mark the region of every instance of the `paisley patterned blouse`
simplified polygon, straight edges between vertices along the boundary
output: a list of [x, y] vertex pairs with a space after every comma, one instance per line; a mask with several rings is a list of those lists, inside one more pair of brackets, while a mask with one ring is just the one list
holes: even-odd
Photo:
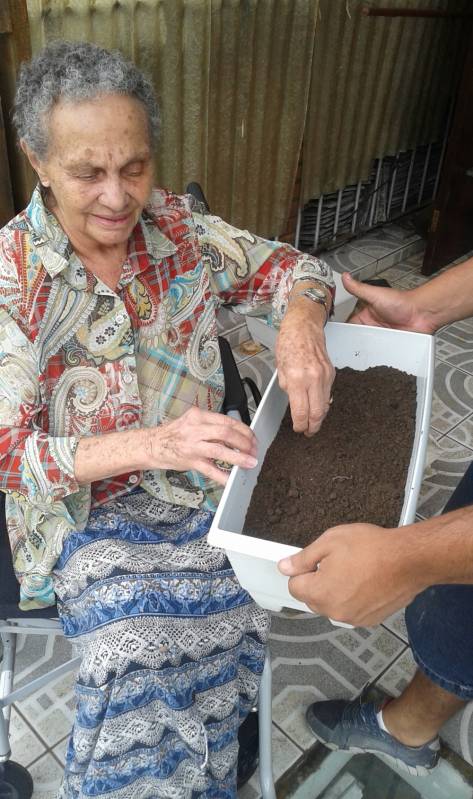
[[156, 498], [179, 505], [214, 509], [221, 489], [196, 472], [181, 473], [161, 470], [129, 473], [87, 485], [79, 485], [74, 476], [74, 454], [80, 437], [158, 424], [179, 417], [192, 405], [215, 411], [220, 410], [225, 389], [217, 339], [216, 313], [222, 302], [233, 302], [240, 312], [266, 315], [276, 325], [283, 316], [292, 281], [313, 276], [333, 286], [329, 269], [321, 260], [299, 253], [288, 245], [267, 241], [228, 225], [217, 217], [199, 213], [191, 199], [156, 190], [130, 237], [127, 257], [116, 293], [84, 268], [54, 216], [45, 207], [37, 187], [28, 206], [0, 232], [0, 489], [6, 492], [6, 512], [15, 570], [21, 585], [21, 608], [26, 609], [54, 604], [51, 574], [69, 530], [84, 528], [91, 509], [140, 485]]

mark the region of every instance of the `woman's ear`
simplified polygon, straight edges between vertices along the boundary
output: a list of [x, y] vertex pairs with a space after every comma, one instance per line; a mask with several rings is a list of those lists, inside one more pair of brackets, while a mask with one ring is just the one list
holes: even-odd
[[39, 159], [37, 155], [31, 149], [27, 144], [24, 139], [20, 139], [20, 147], [28, 159], [33, 169], [37, 174], [42, 186], [49, 187], [50, 183], [46, 168], [45, 163]]

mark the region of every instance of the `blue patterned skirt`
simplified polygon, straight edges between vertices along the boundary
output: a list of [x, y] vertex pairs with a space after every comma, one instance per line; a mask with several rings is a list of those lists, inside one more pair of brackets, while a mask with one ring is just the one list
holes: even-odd
[[222, 550], [208, 546], [206, 538], [213, 514], [164, 504], [139, 491], [91, 513], [86, 530], [68, 536], [55, 571], [55, 589], [65, 634], [77, 647], [82, 657], [76, 688], [77, 705], [75, 721], [68, 747], [61, 799], [105, 798], [110, 799], [236, 799], [237, 727], [255, 703], [264, 662], [264, 648], [269, 628], [268, 614], [257, 606], [240, 586]]

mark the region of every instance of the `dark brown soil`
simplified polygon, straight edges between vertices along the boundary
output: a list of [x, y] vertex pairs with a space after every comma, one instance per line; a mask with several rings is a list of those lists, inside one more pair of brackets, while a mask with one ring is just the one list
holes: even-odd
[[327, 529], [338, 524], [365, 521], [392, 528], [398, 525], [404, 499], [404, 492], [415, 430], [416, 400], [416, 377], [392, 368], [382, 366], [360, 371], [345, 368], [338, 370], [333, 391], [333, 403], [321, 429], [312, 439], [293, 432], [290, 411], [286, 413], [278, 433], [267, 453], [247, 514], [244, 532], [265, 539], [303, 547]]

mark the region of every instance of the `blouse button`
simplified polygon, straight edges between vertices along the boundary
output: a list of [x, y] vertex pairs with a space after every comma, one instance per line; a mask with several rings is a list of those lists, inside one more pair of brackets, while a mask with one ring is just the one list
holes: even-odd
[[139, 479], [138, 475], [134, 474], [131, 474], [128, 479], [128, 482], [133, 485], [137, 483]]
[[120, 313], [116, 315], [116, 321], [118, 324], [122, 324], [125, 321], [126, 317], [124, 314]]
[[123, 381], [125, 384], [129, 384], [133, 382], [133, 377], [131, 374], [127, 373], [123, 375]]

